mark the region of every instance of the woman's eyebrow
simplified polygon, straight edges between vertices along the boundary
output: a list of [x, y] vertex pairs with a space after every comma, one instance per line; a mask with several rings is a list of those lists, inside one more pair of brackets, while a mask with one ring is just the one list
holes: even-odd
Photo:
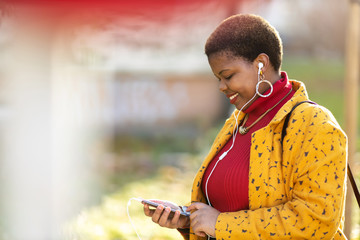
[[231, 70], [229, 69], [224, 69], [222, 70], [217, 74], [220, 75], [225, 71]]

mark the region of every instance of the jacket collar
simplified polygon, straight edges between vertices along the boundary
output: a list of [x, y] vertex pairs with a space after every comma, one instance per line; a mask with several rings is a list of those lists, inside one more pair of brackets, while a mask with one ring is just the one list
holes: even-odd
[[269, 124], [270, 125], [274, 124], [278, 124], [282, 119], [286, 117], [286, 116], [291, 110], [296, 103], [306, 100], [309, 100], [305, 85], [301, 82], [294, 80], [289, 80], [292, 85], [292, 87], [295, 92], [292, 98], [283, 105], [282, 107], [276, 114]]

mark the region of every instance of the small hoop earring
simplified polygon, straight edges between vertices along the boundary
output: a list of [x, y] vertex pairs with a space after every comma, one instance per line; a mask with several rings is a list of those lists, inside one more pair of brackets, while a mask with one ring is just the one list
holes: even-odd
[[[258, 75], [258, 83], [256, 85], [256, 93], [261, 97], [268, 97], [272, 94], [273, 90], [273, 87], [270, 81], [264, 79], [265, 77], [262, 73], [262, 71], [260, 71], [260, 73]], [[269, 85], [270, 87], [270, 91], [269, 93], [265, 95], [260, 93], [259, 91], [259, 87], [261, 83], [265, 83]], [[260, 79], [261, 77], [261, 81]]]

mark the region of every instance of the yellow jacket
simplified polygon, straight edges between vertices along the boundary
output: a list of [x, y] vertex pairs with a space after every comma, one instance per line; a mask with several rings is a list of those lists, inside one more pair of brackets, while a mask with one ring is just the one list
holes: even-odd
[[[323, 107], [306, 103], [299, 105], [292, 114], [282, 146], [280, 142], [281, 133], [285, 117], [296, 103], [308, 99], [305, 87], [302, 83], [292, 80], [292, 86], [296, 93], [278, 112], [267, 126], [253, 133], [251, 140], [249, 182], [249, 210], [235, 212], [221, 213], [217, 219], [216, 234], [216, 239], [347, 239], [342, 232], [344, 216], [344, 203], [346, 188], [347, 142], [346, 136], [330, 112]], [[208, 154], [194, 179], [191, 198], [191, 202], [207, 202], [201, 189], [201, 183], [205, 169], [216, 154], [229, 139], [233, 130], [234, 119], [232, 115], [225, 123], [215, 140]], [[205, 238], [195, 236], [190, 228], [190, 240], [205, 240]], [[243, 118], [245, 114], [241, 113], [239, 119]]]

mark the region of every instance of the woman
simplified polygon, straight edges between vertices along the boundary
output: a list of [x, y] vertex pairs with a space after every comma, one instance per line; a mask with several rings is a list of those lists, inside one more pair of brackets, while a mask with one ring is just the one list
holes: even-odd
[[144, 212], [155, 222], [164, 227], [177, 228], [186, 239], [204, 239], [208, 237], [223, 239], [346, 239], [342, 232], [344, 216], [345, 181], [347, 154], [347, 141], [346, 136], [330, 112], [323, 107], [309, 103], [304, 103], [296, 107], [291, 114], [286, 134], [282, 136], [285, 118], [297, 103], [309, 99], [303, 83], [288, 79], [286, 73], [280, 71], [282, 56], [282, 43], [277, 31], [260, 16], [239, 14], [224, 20], [209, 37], [204, 48], [211, 68], [219, 83], [219, 88], [229, 99], [236, 109], [217, 136], [209, 153], [196, 175], [192, 189], [191, 204], [186, 211], [191, 211], [190, 219], [179, 215], [179, 210], [173, 217], [169, 217], [169, 209], [165, 203], [154, 210], [150, 210], [148, 205], [144, 205]]

